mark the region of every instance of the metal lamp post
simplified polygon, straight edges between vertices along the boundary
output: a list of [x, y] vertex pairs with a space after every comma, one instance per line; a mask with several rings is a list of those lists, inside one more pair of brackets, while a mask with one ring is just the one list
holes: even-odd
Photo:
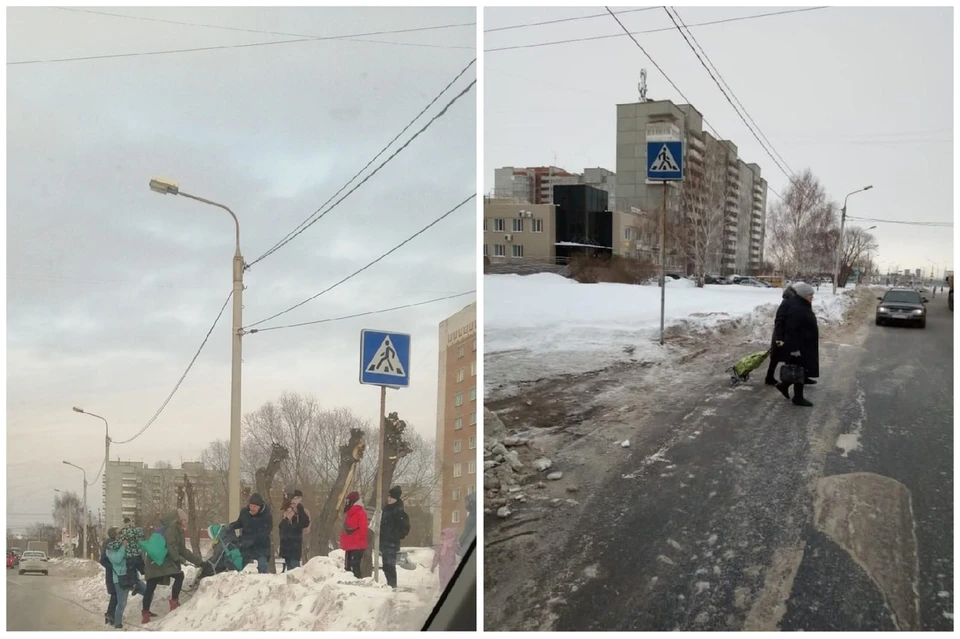
[[229, 513], [239, 513], [241, 505], [240, 470], [241, 447], [241, 379], [242, 329], [242, 301], [244, 262], [240, 249], [240, 235], [239, 222], [235, 213], [225, 205], [183, 192], [175, 181], [153, 178], [149, 184], [152, 191], [162, 194], [180, 195], [225, 210], [234, 219], [236, 230], [236, 247], [233, 262], [233, 296], [232, 357], [230, 441], [229, 492]]
[[86, 555], [90, 548], [88, 533], [88, 517], [87, 494], [88, 484], [85, 469], [67, 461], [63, 461], [63, 464], [79, 469], [83, 474], [83, 501], [82, 524], [82, 530], [84, 545], [84, 555]]
[[841, 220], [840, 233], [836, 250], [833, 289], [833, 293], [835, 296], [837, 292], [840, 270], [841, 252], [842, 250], [845, 222], [847, 206], [847, 201], [850, 196], [854, 194], [872, 189], [872, 184], [847, 194], [845, 198], [841, 214]]
[[[106, 418], [99, 415], [88, 412], [79, 407], [73, 407], [72, 410], [77, 413], [87, 415], [99, 419], [105, 423], [105, 453], [104, 458], [103, 481], [104, 505], [104, 509], [106, 512], [106, 500], [108, 487], [107, 486], [108, 466], [110, 455], [110, 446], [111, 440], [109, 434], [109, 424]], [[85, 494], [85, 502], [86, 500], [86, 492]]]

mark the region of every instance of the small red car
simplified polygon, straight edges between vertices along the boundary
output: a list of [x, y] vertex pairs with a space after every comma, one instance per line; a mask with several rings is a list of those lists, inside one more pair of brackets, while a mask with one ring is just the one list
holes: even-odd
[[15, 568], [18, 562], [16, 555], [11, 552], [7, 554], [6, 561], [7, 569], [11, 569]]

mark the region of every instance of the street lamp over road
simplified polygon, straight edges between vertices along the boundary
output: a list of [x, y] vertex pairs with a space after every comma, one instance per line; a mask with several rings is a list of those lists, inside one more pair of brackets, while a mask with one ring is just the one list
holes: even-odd
[[225, 205], [183, 192], [176, 181], [162, 178], [152, 178], [149, 184], [151, 190], [160, 194], [178, 195], [220, 208], [229, 213], [235, 222], [236, 234], [236, 247], [233, 262], [233, 327], [231, 398], [229, 488], [229, 512], [237, 514], [240, 510], [240, 458], [241, 422], [241, 366], [242, 344], [242, 301], [244, 262], [240, 249], [240, 235], [239, 222], [235, 213]]
[[84, 545], [84, 555], [88, 554], [90, 547], [88, 533], [88, 519], [87, 492], [88, 484], [85, 469], [72, 463], [67, 461], [63, 461], [63, 464], [79, 469], [83, 474], [83, 501], [82, 524], [82, 530]]
[[848, 193], [845, 197], [841, 215], [841, 220], [840, 233], [836, 250], [833, 290], [833, 294], [836, 295], [838, 285], [840, 270], [841, 252], [842, 250], [845, 222], [847, 206], [847, 201], [850, 196], [854, 194], [872, 189], [872, 184], [855, 191]]
[[83, 414], [99, 419], [105, 424], [105, 449], [103, 473], [104, 510], [106, 513], [106, 500], [108, 487], [107, 482], [107, 474], [110, 455], [110, 446], [111, 440], [109, 434], [109, 424], [106, 418], [99, 415], [85, 411], [84, 409], [75, 406], [71, 409], [76, 413]]

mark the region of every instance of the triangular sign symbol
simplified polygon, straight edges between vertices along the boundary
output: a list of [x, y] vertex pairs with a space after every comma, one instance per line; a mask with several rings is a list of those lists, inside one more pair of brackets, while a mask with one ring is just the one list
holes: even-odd
[[386, 336], [383, 341], [366, 367], [367, 372], [400, 377], [406, 377], [405, 372], [392, 342], [390, 336]]
[[665, 143], [658, 153], [650, 169], [651, 172], [676, 172], [680, 170], [674, 158], [667, 145]]

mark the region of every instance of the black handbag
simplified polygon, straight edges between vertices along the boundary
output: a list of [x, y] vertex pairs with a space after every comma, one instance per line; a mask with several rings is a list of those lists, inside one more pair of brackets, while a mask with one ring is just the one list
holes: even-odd
[[137, 576], [136, 572], [132, 572], [132, 573], [128, 571], [126, 574], [118, 576], [118, 585], [125, 588], [134, 586], [137, 581]]
[[783, 364], [780, 369], [779, 373], [781, 382], [785, 384], [802, 384], [806, 377], [806, 373], [804, 367], [793, 364]]

